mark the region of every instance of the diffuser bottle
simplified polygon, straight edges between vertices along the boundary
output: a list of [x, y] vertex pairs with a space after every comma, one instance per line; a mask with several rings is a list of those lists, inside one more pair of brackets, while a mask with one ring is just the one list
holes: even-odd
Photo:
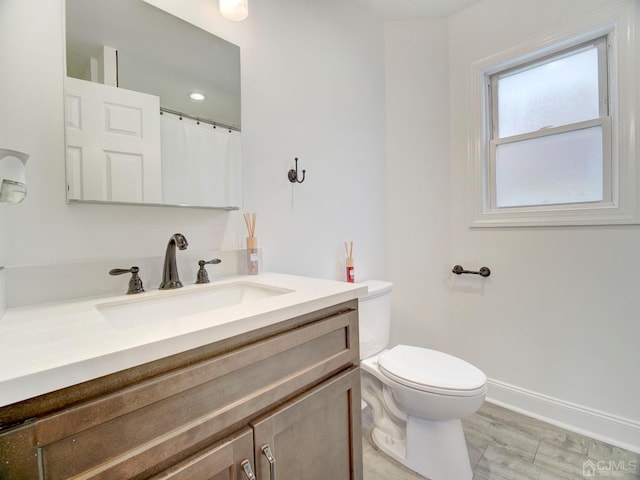
[[346, 256], [346, 262], [345, 260], [346, 268], [346, 281], [350, 283], [355, 283], [355, 279], [353, 249], [354, 242], [350, 241], [348, 244], [345, 240], [344, 244]]
[[355, 283], [355, 274], [354, 269], [353, 258], [347, 258], [346, 261], [346, 281], [350, 283]]
[[247, 273], [251, 275], [258, 274], [259, 270], [259, 257], [258, 252], [257, 237], [246, 237], [247, 253]]

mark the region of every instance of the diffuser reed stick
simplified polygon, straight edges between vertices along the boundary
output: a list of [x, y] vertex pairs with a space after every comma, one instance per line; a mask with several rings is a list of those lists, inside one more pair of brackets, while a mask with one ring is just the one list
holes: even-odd
[[247, 250], [247, 265], [249, 274], [258, 274], [258, 265], [259, 257], [258, 252], [257, 237], [255, 237], [257, 216], [256, 213], [249, 214], [244, 212], [243, 216], [248, 233], [246, 240]]
[[245, 224], [247, 228], [248, 233], [248, 237], [252, 238], [256, 236], [255, 235], [257, 215], [256, 213], [248, 214], [250, 213], [243, 213]]

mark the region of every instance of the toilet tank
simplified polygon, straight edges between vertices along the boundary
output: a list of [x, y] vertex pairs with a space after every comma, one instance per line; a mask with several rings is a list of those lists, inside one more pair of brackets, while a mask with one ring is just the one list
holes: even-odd
[[369, 288], [367, 293], [359, 297], [358, 301], [359, 317], [359, 328], [360, 358], [365, 359], [387, 348], [389, 342], [391, 313], [391, 292], [393, 288], [393, 284], [389, 282], [374, 280], [361, 282], [361, 285], [365, 285]]

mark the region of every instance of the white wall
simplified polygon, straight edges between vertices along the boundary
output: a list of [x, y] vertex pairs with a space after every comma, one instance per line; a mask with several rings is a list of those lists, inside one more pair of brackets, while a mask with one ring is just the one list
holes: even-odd
[[447, 284], [449, 278], [450, 262], [449, 163], [449, 86], [448, 63], [448, 31], [446, 18], [433, 20], [388, 22], [385, 27], [387, 149], [388, 227], [387, 232], [389, 249], [387, 253], [389, 278], [394, 283], [392, 343], [410, 343], [436, 347], [443, 332], [440, 322], [450, 317]]
[[[198, 0], [178, 3], [166, 0], [151, 1], [241, 46], [242, 61], [243, 146], [245, 163], [245, 210], [258, 213], [257, 235], [269, 270], [343, 280], [342, 240], [354, 239], [359, 278], [384, 275], [385, 225], [384, 162], [384, 73], [382, 24], [356, 8], [337, 0], [319, 2], [290, 0], [253, 2], [248, 20], [239, 24], [227, 21], [218, 14], [216, 1]], [[27, 151], [31, 156], [27, 171], [30, 195], [20, 206], [2, 206], [2, 244], [6, 246], [6, 264], [13, 265], [65, 262], [86, 259], [163, 255], [169, 235], [180, 230], [194, 249], [242, 248], [246, 232], [240, 214], [198, 209], [89, 205], [66, 205], [64, 192], [62, 0], [0, 0], [2, 77], [1, 90], [0, 146]], [[291, 187], [285, 176], [297, 155], [308, 177], [304, 184]]]
[[[638, 280], [640, 232], [639, 226], [469, 229], [467, 212], [469, 79], [471, 64], [585, 12], [614, 3], [607, 0], [539, 0], [486, 0], [448, 19], [448, 34], [441, 23], [398, 22], [386, 25], [387, 58], [388, 162], [394, 166], [399, 162], [410, 183], [402, 183], [395, 167], [389, 174], [390, 274], [396, 284], [394, 340], [442, 349], [480, 366], [493, 381], [489, 393], [496, 400], [632, 448], [640, 450], [640, 385], [637, 370], [640, 360], [639, 284]], [[468, 276], [456, 278], [449, 272], [456, 262], [472, 270], [487, 265], [493, 272], [488, 280]], [[450, 119], [448, 134], [431, 117], [439, 114], [445, 123], [448, 118], [441, 98], [447, 97]], [[421, 84], [410, 83], [411, 96], [397, 91], [406, 79], [418, 79]], [[448, 90], [433, 83], [447, 71]], [[411, 238], [420, 237], [423, 249], [412, 248]], [[402, 133], [406, 126], [412, 137], [406, 140]], [[449, 152], [442, 137], [449, 135]]]

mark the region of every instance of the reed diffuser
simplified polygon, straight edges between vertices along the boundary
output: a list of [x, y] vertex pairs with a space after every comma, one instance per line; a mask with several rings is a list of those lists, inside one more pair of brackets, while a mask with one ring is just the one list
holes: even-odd
[[347, 256], [346, 261], [346, 281], [350, 283], [355, 283], [354, 265], [353, 256], [353, 241], [350, 241], [349, 245], [346, 240], [344, 243], [345, 251]]
[[250, 213], [244, 213], [244, 219], [246, 227], [247, 227], [248, 235], [246, 239], [247, 253], [247, 273], [253, 275], [258, 274], [259, 269], [258, 267], [259, 261], [257, 236], [255, 236], [256, 224], [256, 213], [248, 214]]

